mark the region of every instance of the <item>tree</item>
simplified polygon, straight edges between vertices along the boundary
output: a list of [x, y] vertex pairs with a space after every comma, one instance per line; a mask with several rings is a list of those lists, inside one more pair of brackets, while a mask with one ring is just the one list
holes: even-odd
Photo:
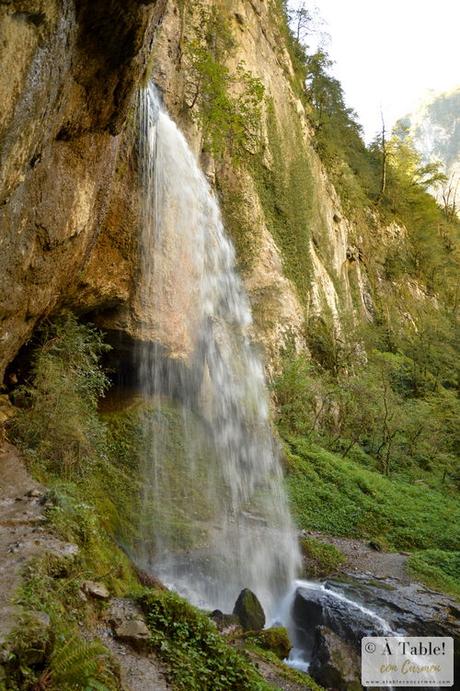
[[313, 15], [307, 7], [305, 2], [303, 2], [299, 7], [287, 9], [288, 21], [294, 36], [296, 40], [299, 44], [303, 45], [307, 36], [312, 30]]
[[460, 179], [453, 174], [449, 179], [446, 179], [445, 183], [441, 190], [442, 208], [447, 221], [451, 221], [455, 220], [458, 214], [457, 207], [457, 200], [459, 189]]

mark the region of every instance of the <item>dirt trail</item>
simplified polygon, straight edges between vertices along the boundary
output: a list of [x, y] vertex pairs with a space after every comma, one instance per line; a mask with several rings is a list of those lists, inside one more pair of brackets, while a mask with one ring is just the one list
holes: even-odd
[[[46, 526], [43, 501], [46, 490], [30, 476], [17, 449], [9, 444], [4, 444], [0, 449], [0, 648], [11, 631], [17, 625], [20, 609], [14, 603], [14, 598], [21, 581], [21, 573], [28, 562], [33, 558], [47, 552], [69, 557], [78, 552], [77, 546], [60, 540], [50, 533]], [[166, 683], [161, 666], [153, 655], [143, 655], [113, 638], [109, 628], [100, 627], [94, 634], [99, 636], [112, 653], [119, 664], [124, 691], [168, 691], [171, 687]]]
[[347, 559], [341, 570], [351, 575], [356, 573], [365, 574], [378, 580], [389, 578], [394, 578], [408, 585], [411, 581], [404, 568], [409, 555], [402, 553], [378, 551], [362, 540], [330, 536], [316, 531], [307, 531], [306, 535], [313, 537], [325, 543], [334, 545], [344, 554]]
[[48, 532], [44, 525], [46, 520], [43, 514], [43, 507], [41, 502], [45, 492], [44, 488], [34, 481], [28, 473], [17, 449], [9, 444], [4, 444], [0, 449], [0, 647], [17, 620], [19, 610], [13, 601], [20, 582], [21, 572], [28, 561], [46, 551], [64, 556], [73, 554], [79, 549], [75, 546], [62, 542]]

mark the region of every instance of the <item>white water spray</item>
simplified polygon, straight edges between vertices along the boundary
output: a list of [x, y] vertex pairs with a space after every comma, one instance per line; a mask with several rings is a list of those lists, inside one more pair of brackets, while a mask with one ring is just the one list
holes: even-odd
[[137, 561], [197, 605], [231, 611], [241, 588], [248, 587], [258, 595], [269, 618], [294, 579], [299, 562], [298, 548], [284, 493], [278, 451], [270, 431], [268, 402], [262, 365], [250, 341], [251, 313], [247, 297], [235, 270], [234, 250], [224, 231], [218, 204], [185, 139], [160, 102], [154, 85], [142, 91], [140, 106], [143, 219], [141, 242], [142, 262], [139, 297], [143, 313], [151, 314], [157, 345], [140, 349], [140, 376], [146, 394], [155, 397], [156, 409], [146, 423], [152, 442], [145, 460], [141, 542], [137, 550]]

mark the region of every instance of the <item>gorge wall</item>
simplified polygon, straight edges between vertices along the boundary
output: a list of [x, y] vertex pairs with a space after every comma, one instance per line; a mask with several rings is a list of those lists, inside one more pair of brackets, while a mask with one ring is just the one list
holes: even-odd
[[[316, 152], [307, 111], [299, 98], [279, 3], [274, 0], [204, 0], [200, 2], [111, 0], [98, 4], [97, 11], [84, 1], [37, 0], [34, 4], [17, 2], [1, 4], [2, 62], [9, 67], [2, 72], [0, 91], [5, 105], [0, 122], [1, 161], [1, 238], [0, 369], [4, 370], [44, 316], [66, 306], [123, 337], [162, 341], [149, 315], [142, 311], [135, 288], [139, 265], [137, 239], [139, 233], [136, 92], [143, 79], [152, 76], [162, 92], [166, 105], [181, 126], [221, 199], [225, 224], [235, 243], [238, 261], [254, 310], [256, 339], [264, 349], [269, 367], [275, 367], [282, 347], [292, 340], [297, 349], [306, 349], [309, 321], [318, 316], [339, 334], [347, 321], [372, 319], [374, 290], [382, 290], [376, 257], [398, 241], [405, 231], [396, 225], [385, 227], [371, 214], [359, 222], [348, 218]], [[264, 87], [257, 120], [242, 156], [209, 147], [209, 130], [214, 124], [200, 117], [197, 96], [202, 88], [195, 58], [206, 44], [210, 18], [221, 16], [226, 27], [225, 66], [234, 79], [227, 85], [231, 98], [238, 99], [249, 77]], [[175, 338], [168, 336], [167, 348], [184, 353], [180, 324]]]

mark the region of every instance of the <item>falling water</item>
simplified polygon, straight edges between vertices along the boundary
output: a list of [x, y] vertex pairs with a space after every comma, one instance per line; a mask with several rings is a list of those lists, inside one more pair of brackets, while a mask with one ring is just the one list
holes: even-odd
[[160, 102], [154, 85], [142, 91], [140, 106], [140, 148], [142, 169], [143, 227], [141, 238], [142, 262], [139, 297], [143, 313], [150, 314], [156, 346], [141, 349], [140, 376], [145, 395], [154, 400], [154, 407], [146, 422], [146, 436], [150, 440], [145, 458], [141, 539], [137, 556], [139, 563], [198, 605], [230, 612], [241, 589], [247, 586], [258, 595], [269, 618], [295, 576], [299, 560], [297, 544], [284, 493], [278, 450], [270, 430], [268, 401], [262, 364], [250, 341], [251, 313], [247, 297], [235, 270], [234, 248], [226, 236], [216, 200], [185, 139]]

